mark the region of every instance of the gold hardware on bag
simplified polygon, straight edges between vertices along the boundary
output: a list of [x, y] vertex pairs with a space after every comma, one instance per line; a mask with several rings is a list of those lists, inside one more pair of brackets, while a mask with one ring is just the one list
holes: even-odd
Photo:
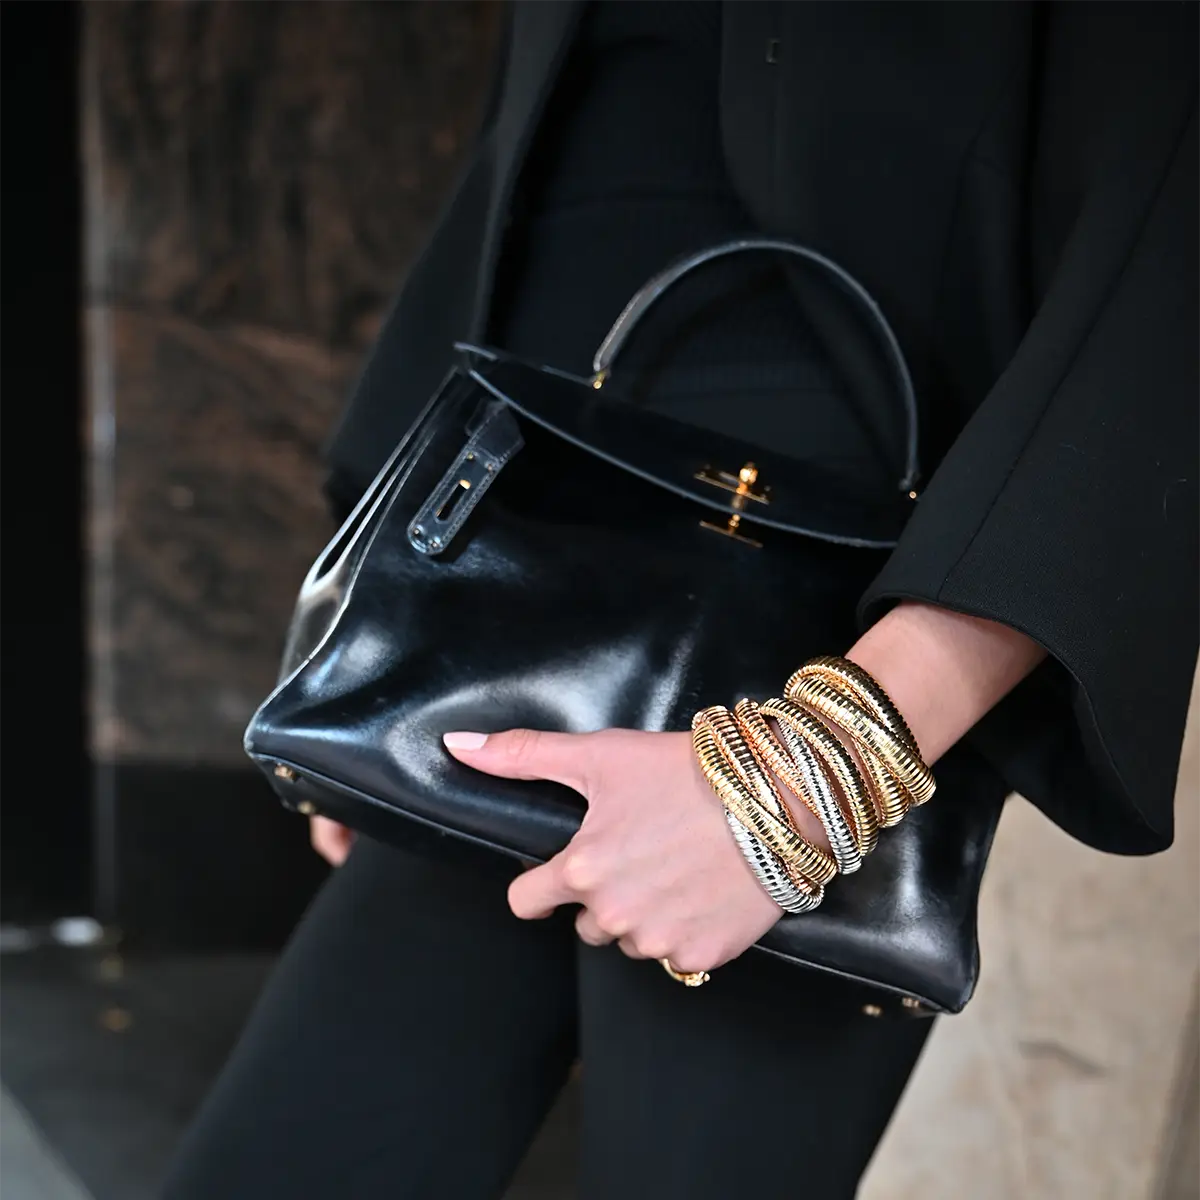
[[759, 492], [753, 489], [758, 480], [758, 468], [751, 462], [743, 465], [736, 475], [706, 466], [693, 477], [699, 481], [731, 492], [730, 504], [732, 511], [724, 526], [705, 521], [700, 522], [702, 527], [742, 542], [756, 548], [761, 548], [762, 543], [738, 532], [746, 502], [752, 501], [766, 505], [770, 502], [767, 495], [770, 489], [764, 485]]
[[[289, 783], [295, 782], [298, 777], [296, 771], [285, 764], [277, 763], [273, 769], [273, 773], [276, 778]], [[295, 805], [295, 809], [300, 815], [307, 816], [316, 815], [317, 811], [316, 805], [310, 800], [305, 799], [300, 801]]]

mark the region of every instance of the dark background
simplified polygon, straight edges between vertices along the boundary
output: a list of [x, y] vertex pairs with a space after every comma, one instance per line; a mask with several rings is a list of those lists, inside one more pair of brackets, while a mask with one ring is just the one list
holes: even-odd
[[0, 136], [4, 166], [0, 182], [0, 380], [4, 420], [0, 472], [3, 566], [3, 607], [0, 622], [0, 707], [4, 722], [3, 786], [0, 790], [0, 915], [6, 923], [52, 914], [87, 912], [91, 904], [89, 774], [85, 751], [82, 514], [82, 348], [79, 336], [82, 295], [82, 235], [78, 161], [76, 68], [80, 9], [70, 4], [6, 5], [2, 9]]
[[299, 823], [284, 816], [242, 756], [241, 729], [272, 683], [295, 587], [332, 528], [321, 494], [320, 451], [385, 309], [447, 191], [475, 127], [496, 33], [496, 6], [485, 0], [437, 3], [146, 3], [8, 3], [3, 4], [3, 382], [5, 391], [3, 698], [6, 742], [0, 913], [6, 925], [88, 913], [139, 945], [216, 948], [275, 946], [322, 875]]
[[[3, 585], [2, 634], [3, 787], [0, 791], [0, 1072], [5, 1108], [5, 1200], [43, 1194], [31, 1175], [54, 1159], [97, 1200], [151, 1200], [180, 1135], [229, 1049], [280, 946], [328, 870], [308, 846], [306, 822], [284, 812], [240, 748], [243, 726], [272, 685], [296, 588], [333, 527], [321, 495], [320, 451], [384, 314], [461, 164], [489, 78], [500, 13], [492, 0], [197, 2], [6, 0], [0, 7], [0, 194]], [[564, 1195], [574, 1098], [566, 1099], [513, 1186], [512, 1199]], [[20, 1147], [16, 1123], [35, 1131]]]

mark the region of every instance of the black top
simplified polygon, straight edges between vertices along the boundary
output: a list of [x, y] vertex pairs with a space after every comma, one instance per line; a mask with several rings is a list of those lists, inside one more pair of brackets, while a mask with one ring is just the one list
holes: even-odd
[[[1197, 5], [1076, 2], [1041, 4], [750, 3], [724, 0], [715, 102], [688, 89], [689, 106], [716, 106], [720, 155], [735, 197], [758, 230], [812, 246], [844, 265], [878, 297], [911, 361], [924, 411], [922, 456], [928, 480], [901, 539], [859, 606], [864, 626], [905, 596], [1017, 627], [1047, 648], [1052, 657], [967, 735], [1007, 780], [1069, 832], [1102, 849], [1141, 854], [1170, 844], [1179, 753], [1199, 641], [1197, 398]], [[582, 42], [599, 31], [580, 0], [514, 0], [501, 73], [474, 154], [429, 246], [412, 270], [329, 450], [335, 493], [349, 496], [366, 485], [452, 362], [454, 340], [498, 334], [530, 340], [545, 323], [496, 273], [515, 190], [532, 146], [544, 154]], [[657, 70], [713, 74], [687, 46], [701, 35], [670, 2], [659, 16], [676, 30]], [[636, 280], [614, 280], [590, 319], [602, 328]], [[530, 208], [594, 175], [566, 169]], [[679, 151], [713, 133], [708, 119], [674, 135]], [[688, 151], [683, 176], [697, 185], [709, 170]], [[636, 139], [643, 109], [626, 116], [620, 136]], [[803, 423], [812, 409], [793, 404], [787, 415]], [[553, 348], [524, 339], [520, 344], [549, 357]], [[530, 260], [524, 279], [548, 278]], [[604, 106], [618, 112], [621, 98], [609, 90]]]
[[719, 138], [718, 89], [720, 6], [715, 0], [681, 0], [672, 4], [626, 0], [618, 4], [589, 4], [520, 178], [492, 312], [491, 338], [513, 352], [586, 374], [595, 349], [629, 297], [644, 281], [675, 256], [753, 228], [729, 179]]
[[[535, 361], [587, 375], [595, 350], [631, 295], [656, 272], [681, 255], [760, 230], [732, 186], [721, 144], [718, 107], [721, 16], [719, 0], [626, 0], [589, 4], [517, 186], [491, 313], [488, 341]], [[633, 399], [673, 416], [828, 466], [836, 463], [855, 492], [887, 490], [897, 477], [900, 401], [891, 385], [880, 381], [877, 404], [891, 410], [872, 423], [870, 400], [853, 396], [805, 319], [778, 262], [755, 256], [707, 268], [661, 302], [621, 358], [619, 379]], [[829, 283], [811, 280], [827, 296]]]

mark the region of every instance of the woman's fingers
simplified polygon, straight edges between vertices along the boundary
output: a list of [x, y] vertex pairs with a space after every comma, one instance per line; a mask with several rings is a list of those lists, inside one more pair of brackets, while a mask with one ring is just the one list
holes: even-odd
[[442, 736], [446, 748], [456, 759], [480, 771], [507, 778], [551, 780], [585, 793], [592, 747], [589, 735], [573, 734], [522, 729], [514, 729], [491, 734], [463, 731], [448, 732]]
[[[603, 882], [607, 873], [603, 869], [603, 860], [586, 836], [578, 833], [575, 839], [560, 853], [544, 864], [525, 871], [510, 883], [508, 894], [510, 907], [515, 915], [523, 919], [536, 919], [548, 916], [557, 906], [568, 903], [591, 904], [597, 887]], [[607, 920], [601, 920], [599, 927], [609, 934], [619, 935], [625, 932], [610, 912]]]
[[[514, 729], [491, 734], [457, 730], [443, 735], [445, 747], [455, 758], [474, 769], [505, 778], [550, 780], [564, 784], [586, 795], [595, 747], [593, 736], [523, 729]], [[561, 904], [581, 901], [588, 886], [583, 859], [573, 845], [543, 865], [525, 871], [509, 884], [509, 905], [516, 916], [523, 919], [545, 918]]]
[[313, 848], [334, 867], [342, 865], [348, 855], [353, 843], [354, 835], [352, 830], [328, 818], [314, 815], [310, 820], [310, 838]]
[[576, 931], [581, 940], [590, 945], [598, 947], [608, 944], [615, 940], [614, 934], [603, 929], [590, 909], [583, 909], [578, 915], [575, 922]]
[[729, 833], [726, 816], [695, 761], [690, 734], [613, 730], [577, 735], [516, 729], [493, 734], [457, 732], [444, 735], [448, 752], [469, 767], [507, 778], [554, 780], [576, 789], [587, 799], [587, 818], [569, 845], [548, 862], [518, 874], [507, 889], [510, 908], [518, 919], [543, 919], [564, 903], [581, 906], [574, 923], [581, 941], [595, 946], [617, 943], [627, 956], [653, 960], [667, 957], [682, 970], [710, 969], [747, 948], [780, 917], [780, 909], [753, 878]]
[[514, 915], [522, 919], [539, 919], [549, 916], [560, 904], [577, 902], [579, 897], [563, 877], [563, 866], [565, 851], [547, 863], [524, 872], [512, 881], [508, 890], [509, 905]]

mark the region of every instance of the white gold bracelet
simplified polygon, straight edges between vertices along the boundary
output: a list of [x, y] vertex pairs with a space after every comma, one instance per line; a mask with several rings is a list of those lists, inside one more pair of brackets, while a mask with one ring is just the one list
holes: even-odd
[[806, 894], [789, 878], [781, 861], [758, 837], [739, 822], [727, 809], [726, 818], [734, 838], [760, 884], [775, 903], [785, 911], [794, 914], [810, 912], [819, 906], [823, 898], [823, 888], [817, 887], [812, 894]]
[[797, 768], [803, 776], [830, 844], [830, 848], [841, 874], [852, 874], [862, 866], [863, 857], [849, 823], [836, 798], [825, 774], [807, 740], [783, 721], [777, 723], [781, 737]]

